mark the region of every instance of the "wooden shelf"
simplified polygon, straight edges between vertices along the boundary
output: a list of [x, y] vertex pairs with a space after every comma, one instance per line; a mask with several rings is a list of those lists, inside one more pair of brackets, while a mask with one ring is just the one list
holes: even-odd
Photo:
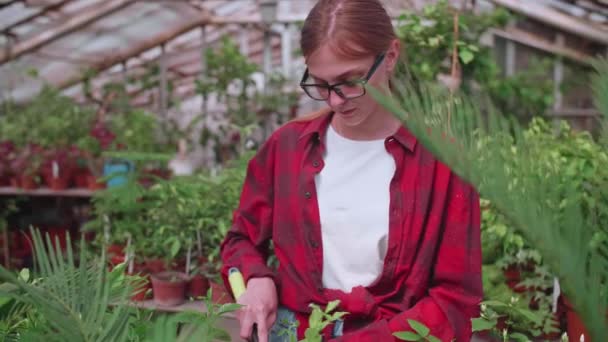
[[62, 190], [53, 190], [49, 188], [40, 188], [31, 190], [27, 190], [19, 188], [11, 187], [0, 187], [0, 196], [16, 196], [20, 195], [31, 196], [63, 197], [90, 197], [93, 195], [94, 191], [88, 189], [80, 188], [74, 188]]

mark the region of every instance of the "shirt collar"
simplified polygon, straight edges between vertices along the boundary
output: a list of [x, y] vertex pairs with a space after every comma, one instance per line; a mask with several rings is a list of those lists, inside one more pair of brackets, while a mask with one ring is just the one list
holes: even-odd
[[[299, 136], [299, 139], [312, 136], [323, 138], [329, 126], [333, 112], [330, 108], [324, 108], [309, 115], [309, 121], [305, 118], [302, 120], [307, 120], [308, 124]], [[413, 152], [418, 139], [404, 126], [401, 126], [400, 128], [392, 137], [409, 150]]]

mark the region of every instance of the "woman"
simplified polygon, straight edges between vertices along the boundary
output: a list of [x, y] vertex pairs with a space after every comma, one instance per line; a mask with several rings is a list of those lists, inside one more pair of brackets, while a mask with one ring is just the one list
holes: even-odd
[[[433, 335], [443, 340], [469, 341], [471, 334], [470, 319], [478, 315], [478, 303], [482, 299], [479, 201], [474, 190], [433, 157], [400, 122], [366, 93], [363, 85], [367, 83], [388, 93], [400, 52], [400, 43], [395, 34], [389, 17], [378, 0], [319, 0], [307, 17], [302, 30], [301, 47], [308, 67], [300, 85], [312, 99], [326, 102], [329, 108], [289, 123], [277, 130], [250, 162], [239, 207], [235, 213], [234, 224], [222, 245], [223, 275], [231, 267], [239, 267], [247, 282], [247, 291], [238, 301], [245, 306], [239, 313], [242, 337], [250, 336], [254, 323], [261, 341], [281, 341], [278, 332], [299, 320], [298, 339], [307, 327], [310, 302], [324, 305], [335, 299], [342, 300], [338, 310], [349, 312], [344, 321], [327, 328], [326, 337], [338, 341], [392, 341], [394, 332], [411, 330], [407, 320], [414, 319], [429, 327]], [[269, 242], [273, 242], [280, 266], [275, 273], [265, 265]]]

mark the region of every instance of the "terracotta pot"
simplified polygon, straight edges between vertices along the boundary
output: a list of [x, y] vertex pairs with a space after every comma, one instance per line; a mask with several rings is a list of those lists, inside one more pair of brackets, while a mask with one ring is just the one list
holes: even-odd
[[140, 286], [135, 288], [132, 297], [131, 295], [131, 300], [134, 301], [144, 301], [146, 298], [148, 291], [148, 290], [152, 288], [151, 283], [150, 285], [149, 275], [146, 274], [142, 272], [137, 272], [138, 275], [144, 278], [141, 285]]
[[120, 264], [125, 262], [126, 259], [124, 254], [120, 255], [116, 255], [109, 257], [111, 268], [112, 269], [116, 266]]
[[138, 288], [134, 290], [134, 294], [131, 296], [131, 300], [134, 301], [141, 302], [146, 300], [146, 298], [148, 291], [151, 287], [151, 286], [148, 280], [145, 280], [145, 281], [144, 285], [143, 285]]
[[585, 326], [583, 321], [575, 310], [571, 302], [566, 298], [568, 297], [562, 296], [563, 300], [566, 310], [567, 332], [568, 337], [569, 341], [579, 341], [582, 335], [584, 335], [584, 340], [587, 342], [591, 341], [590, 335]]
[[[67, 241], [66, 240], [68, 232], [68, 229], [63, 227], [52, 227], [47, 230], [52, 243], [54, 247], [56, 242], [56, 239], [58, 239], [60, 246], [61, 250], [65, 250], [66, 248]], [[46, 241], [45, 232], [43, 235], [43, 239], [45, 239]]]
[[96, 177], [92, 174], [88, 174], [87, 176], [86, 174], [87, 184], [87, 188], [92, 191], [101, 190], [106, 188], [106, 183], [104, 182], [99, 182]]
[[160, 273], [166, 271], [167, 269], [165, 265], [165, 262], [161, 259], [146, 259], [145, 262], [145, 266], [148, 271], [152, 274]]
[[212, 299], [213, 303], [219, 304], [223, 304], [232, 303], [234, 302], [230, 294], [226, 289], [223, 284], [219, 284], [211, 281], [210, 285], [212, 290]]
[[63, 190], [68, 188], [69, 186], [69, 178], [65, 177], [61, 177], [57, 178], [51, 177], [51, 178], [47, 180], [47, 184], [51, 190]]
[[201, 297], [205, 297], [210, 286], [209, 280], [202, 275], [198, 274], [191, 277], [188, 288], [188, 296], [196, 298]]
[[11, 179], [8, 175], [4, 174], [0, 174], [0, 187], [4, 187], [12, 185], [10, 181]]
[[23, 189], [28, 190], [36, 189], [38, 186], [37, 182], [34, 177], [35, 176], [27, 175], [21, 175], [18, 180], [19, 182], [19, 187]]
[[155, 303], [161, 306], [174, 306], [182, 304], [185, 300], [186, 289], [187, 285], [188, 277], [185, 273], [171, 271], [167, 271], [155, 274], [152, 274], [151, 278], [153, 291], [153, 295]]
[[90, 173], [91, 172], [87, 169], [78, 169], [73, 176], [74, 183], [77, 188], [88, 188], [89, 184], [88, 181], [88, 177]]

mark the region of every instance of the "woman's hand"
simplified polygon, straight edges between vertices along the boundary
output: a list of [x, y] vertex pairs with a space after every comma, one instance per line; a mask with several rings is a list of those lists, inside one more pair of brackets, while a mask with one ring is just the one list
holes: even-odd
[[276, 316], [278, 303], [276, 287], [272, 278], [252, 278], [248, 281], [246, 290], [236, 303], [244, 306], [237, 312], [237, 317], [240, 323], [240, 337], [248, 340], [252, 333], [253, 328], [253, 324], [257, 324], [258, 337], [260, 342], [267, 342], [270, 329], [276, 320]]

